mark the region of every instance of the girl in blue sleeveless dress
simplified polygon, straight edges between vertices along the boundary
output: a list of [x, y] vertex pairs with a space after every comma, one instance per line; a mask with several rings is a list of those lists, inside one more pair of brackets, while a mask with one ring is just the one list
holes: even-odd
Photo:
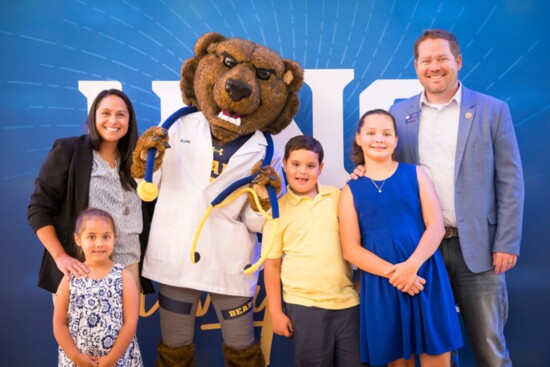
[[353, 148], [354, 163], [365, 165], [366, 171], [365, 176], [349, 182], [342, 190], [339, 207], [340, 234], [345, 258], [361, 270], [360, 307], [360, 327], [361, 361], [372, 365], [405, 366], [414, 366], [417, 355], [423, 367], [450, 366], [450, 351], [462, 346], [460, 326], [446, 269], [438, 247], [444, 235], [444, 225], [437, 196], [428, 176], [420, 167], [397, 162], [393, 159], [397, 140], [395, 121], [392, 115], [383, 110], [372, 110], [361, 116]]
[[139, 314], [139, 295], [136, 283], [131, 273], [110, 259], [115, 242], [116, 235], [113, 218], [105, 211], [93, 208], [84, 210], [78, 217], [76, 225], [75, 241], [84, 254], [86, 264], [90, 271], [87, 277], [77, 278], [72, 272], [70, 279], [66, 278], [61, 282], [55, 299], [54, 318], [54, 335], [59, 345], [58, 367], [91, 366], [143, 367], [139, 346], [135, 336]]

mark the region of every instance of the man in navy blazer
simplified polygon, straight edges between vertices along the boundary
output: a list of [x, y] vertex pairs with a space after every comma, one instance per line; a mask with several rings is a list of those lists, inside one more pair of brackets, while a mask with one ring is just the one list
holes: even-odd
[[507, 316], [508, 306], [505, 273], [515, 266], [520, 248], [524, 195], [523, 175], [519, 151], [510, 112], [506, 103], [486, 95], [469, 90], [458, 81], [458, 72], [463, 64], [459, 46], [454, 34], [441, 30], [428, 30], [415, 42], [415, 70], [425, 92], [391, 106], [390, 111], [396, 118], [399, 140], [397, 149], [399, 161], [422, 165], [432, 178], [440, 200], [445, 220], [446, 234], [440, 246], [477, 365], [482, 366], [512, 366], [503, 331]]

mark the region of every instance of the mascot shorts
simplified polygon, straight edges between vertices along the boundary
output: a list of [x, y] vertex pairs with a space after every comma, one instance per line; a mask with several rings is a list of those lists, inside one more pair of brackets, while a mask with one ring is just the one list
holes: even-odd
[[[183, 288], [160, 284], [159, 289], [159, 308], [162, 339], [164, 344], [169, 347], [178, 347], [193, 343], [195, 319], [199, 300], [202, 292], [194, 289]], [[233, 348], [240, 349], [248, 348], [254, 343], [253, 310], [253, 298], [210, 293], [211, 300], [221, 327], [224, 343]]]

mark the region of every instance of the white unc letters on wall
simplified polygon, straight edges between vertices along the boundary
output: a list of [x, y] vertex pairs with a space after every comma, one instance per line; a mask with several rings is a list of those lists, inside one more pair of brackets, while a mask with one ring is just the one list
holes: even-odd
[[[344, 145], [343, 92], [346, 85], [354, 79], [354, 69], [305, 69], [305, 82], [312, 90], [312, 110], [313, 134], [322, 144], [325, 152], [324, 167], [323, 173], [320, 179], [322, 183], [342, 187], [350, 176], [344, 167]], [[389, 109], [396, 99], [407, 98], [420, 92], [422, 88], [417, 79], [408, 79], [400, 80], [393, 80], [376, 80], [360, 94], [358, 119], [360, 114], [375, 108]], [[152, 90], [159, 97], [161, 114], [159, 123], [161, 123], [175, 111], [184, 106], [179, 87], [179, 81], [152, 81]], [[94, 98], [101, 90], [111, 88], [122, 89], [119, 81], [79, 81], [78, 85], [79, 91], [87, 98], [88, 110]], [[274, 137], [275, 144], [279, 152], [283, 153], [285, 144], [288, 139], [302, 132], [294, 120], [284, 131]]]

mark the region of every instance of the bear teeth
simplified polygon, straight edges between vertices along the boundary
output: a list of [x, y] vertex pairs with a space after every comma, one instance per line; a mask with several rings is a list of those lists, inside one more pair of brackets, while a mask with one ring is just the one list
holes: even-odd
[[241, 118], [236, 115], [235, 116], [237, 117], [232, 117], [228, 114], [224, 113], [224, 111], [221, 111], [218, 115], [219, 118], [236, 126], [240, 126], [241, 124]]

